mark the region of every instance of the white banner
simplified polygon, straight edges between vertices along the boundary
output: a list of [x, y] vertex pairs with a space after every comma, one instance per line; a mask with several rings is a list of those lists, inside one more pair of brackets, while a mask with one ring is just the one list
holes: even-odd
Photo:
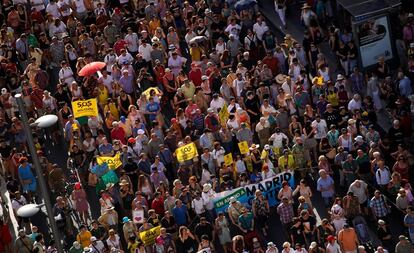
[[391, 44], [390, 31], [388, 24], [388, 18], [385, 16], [379, 18], [367, 21], [359, 25], [359, 30], [358, 34], [359, 40], [360, 52], [362, 64], [363, 67], [367, 67], [373, 65], [377, 63], [379, 57], [384, 57], [386, 61], [393, 58], [392, 48]]

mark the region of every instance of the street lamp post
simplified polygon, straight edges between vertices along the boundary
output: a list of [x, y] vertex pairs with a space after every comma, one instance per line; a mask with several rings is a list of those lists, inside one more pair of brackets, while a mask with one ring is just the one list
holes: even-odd
[[[37, 177], [39, 183], [41, 196], [43, 197], [50, 225], [52, 230], [53, 238], [55, 240], [57, 248], [59, 253], [64, 253], [63, 249], [54, 215], [52, 206], [49, 194], [46, 183], [40, 164], [39, 158], [38, 158], [32, 134], [32, 131], [28, 121], [28, 117], [26, 112], [26, 108], [23, 99], [22, 94], [16, 94], [15, 97], [18, 107], [21, 118], [27, 137], [27, 141], [28, 147], [30, 152]], [[51, 125], [46, 124], [42, 126], [47, 127]], [[42, 127], [39, 122], [38, 126]]]

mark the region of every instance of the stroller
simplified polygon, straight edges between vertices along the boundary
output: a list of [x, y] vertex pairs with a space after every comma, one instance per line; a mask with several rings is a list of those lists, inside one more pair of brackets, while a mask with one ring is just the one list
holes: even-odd
[[374, 253], [375, 249], [372, 243], [368, 228], [365, 219], [361, 216], [357, 216], [353, 219], [352, 223], [358, 237], [358, 238], [360, 245], [364, 246], [367, 253]]

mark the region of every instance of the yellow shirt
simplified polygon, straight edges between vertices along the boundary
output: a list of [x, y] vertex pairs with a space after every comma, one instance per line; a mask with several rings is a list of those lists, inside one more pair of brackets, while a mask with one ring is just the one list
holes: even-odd
[[149, 23], [149, 29], [150, 34], [155, 34], [156, 29], [159, 27], [161, 27], [160, 20], [154, 21], [156, 20], [151, 20]]
[[103, 89], [99, 88], [98, 89], [98, 103], [101, 105], [106, 105], [107, 103], [107, 101], [109, 94], [108, 90], [104, 87]]
[[77, 236], [77, 241], [81, 244], [83, 248], [87, 247], [91, 244], [90, 239], [92, 236], [91, 232], [87, 231], [85, 232], [80, 232]]
[[233, 85], [234, 80], [237, 78], [237, 77], [235, 73], [229, 73], [226, 78], [227, 82], [228, 83], [230, 87], [234, 88]]
[[190, 49], [190, 53], [192, 61], [196, 61], [196, 62], [201, 60], [202, 50], [198, 47], [191, 47]]
[[112, 104], [107, 104], [104, 109], [105, 113], [106, 112], [109, 110], [115, 119], [115, 120], [119, 120], [119, 111], [116, 106], [115, 103], [110, 103]]
[[339, 99], [336, 93], [330, 93], [332, 94], [328, 94], [327, 97], [328, 102], [333, 106], [338, 106], [339, 104]]
[[291, 168], [291, 170], [295, 168], [295, 165], [293, 155], [288, 155], [287, 162], [285, 156], [283, 156], [279, 157], [278, 162], [278, 166], [281, 171], [283, 171], [286, 165], [287, 165], [290, 170]]

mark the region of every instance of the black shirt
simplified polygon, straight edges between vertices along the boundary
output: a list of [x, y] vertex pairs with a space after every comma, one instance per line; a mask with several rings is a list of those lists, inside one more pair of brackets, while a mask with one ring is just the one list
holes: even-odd
[[168, 219], [165, 217], [164, 216], [161, 220], [161, 226], [165, 228], [166, 228], [167, 233], [168, 233], [172, 234], [176, 232], [176, 228], [174, 227], [175, 223], [175, 221], [173, 217], [174, 216], [170, 216], [170, 218]]
[[[252, 122], [257, 122], [260, 116], [260, 110], [259, 103], [256, 96], [252, 99], [246, 99], [245, 102], [246, 109], [250, 117]], [[257, 114], [255, 115], [254, 115], [249, 111], [251, 111]]]
[[175, 252], [189, 253], [193, 253], [197, 252], [197, 241], [193, 239], [190, 237], [189, 237], [184, 241], [180, 240], [182, 239], [177, 239], [176, 242], [176, 247], [177, 251]]
[[302, 230], [302, 226], [297, 227], [293, 226], [290, 228], [290, 232], [294, 239], [294, 243], [296, 244], [297, 243], [304, 244], [305, 242], [303, 236]]
[[393, 144], [396, 146], [403, 143], [403, 139], [404, 135], [401, 128], [397, 129], [393, 127], [392, 126], [389, 130], [388, 135]]
[[0, 155], [1, 155], [3, 159], [7, 159], [10, 155], [12, 151], [12, 148], [8, 145], [7, 145], [3, 147], [0, 147]]
[[358, 51], [355, 46], [353, 48], [349, 48], [349, 54], [351, 55], [355, 55], [352, 57], [350, 56], [349, 59], [352, 60], [356, 60], [358, 56]]
[[341, 60], [346, 60], [348, 53], [349, 50], [347, 46], [342, 47], [344, 48], [338, 48], [338, 53], [342, 55], [341, 57], [340, 55]]
[[302, 225], [302, 229], [305, 233], [309, 233], [312, 232], [316, 225], [316, 221], [314, 217], [313, 216], [309, 216], [307, 219], [301, 218]]
[[195, 234], [200, 240], [203, 235], [207, 235], [208, 236], [210, 241], [213, 239], [212, 234], [213, 229], [212, 228], [211, 224], [208, 222], [207, 222], [204, 224], [199, 223], [195, 228]]
[[334, 125], [337, 126], [338, 120], [338, 112], [334, 110], [331, 112], [325, 111], [323, 116], [326, 121], [328, 129], [332, 124], [336, 124]]

